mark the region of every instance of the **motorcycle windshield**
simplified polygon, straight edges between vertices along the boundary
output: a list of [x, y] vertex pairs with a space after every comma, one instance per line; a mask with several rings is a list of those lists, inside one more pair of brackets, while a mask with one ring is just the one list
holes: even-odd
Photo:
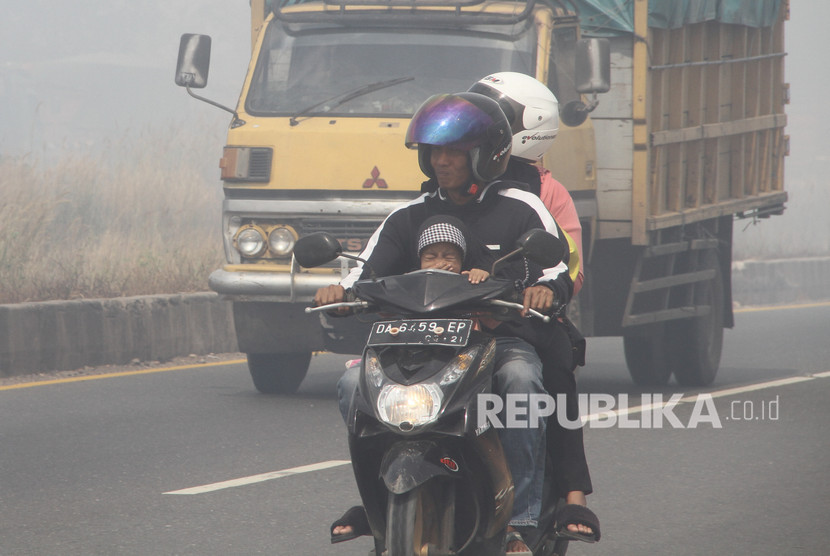
[[456, 308], [460, 309], [471, 306], [480, 301], [497, 298], [512, 290], [513, 282], [491, 278], [479, 284], [471, 284], [466, 276], [439, 270], [422, 270], [402, 275], [388, 277], [372, 281], [366, 280], [355, 283], [353, 290], [357, 297], [383, 307], [398, 308], [401, 312], [419, 314]]

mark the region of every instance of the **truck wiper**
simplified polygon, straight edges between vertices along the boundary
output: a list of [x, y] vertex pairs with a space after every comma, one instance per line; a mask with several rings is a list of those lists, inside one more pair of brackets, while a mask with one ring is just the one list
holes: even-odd
[[289, 120], [291, 126], [295, 126], [299, 124], [298, 118], [311, 112], [318, 107], [342, 96], [342, 97], [331, 109], [335, 108], [355, 98], [408, 81], [414, 80], [414, 77], [403, 77], [372, 83], [345, 93], [340, 93], [332, 97], [308, 107], [291, 116]]

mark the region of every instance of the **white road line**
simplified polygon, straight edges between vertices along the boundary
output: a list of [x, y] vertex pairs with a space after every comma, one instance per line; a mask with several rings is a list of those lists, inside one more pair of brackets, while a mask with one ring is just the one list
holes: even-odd
[[[765, 389], [808, 381], [814, 379], [816, 375], [806, 375], [804, 376], [798, 376], [775, 380], [717, 391], [708, 392], [713, 398], [717, 398]], [[696, 394], [681, 399], [681, 402], [694, 402], [697, 398]]]
[[[235, 479], [173, 491], [165, 492], [164, 494], [188, 495], [199, 494], [261, 482], [288, 476], [322, 470], [350, 464], [350, 460], [332, 460], [323, 462]], [[817, 378], [830, 378], [830, 371], [826, 371], [809, 375], [792, 377], [710, 392], [702, 392], [717, 398], [808, 381]], [[624, 414], [634, 414], [661, 408], [669, 404], [668, 402], [649, 404], [587, 415], [581, 418], [584, 423], [608, 418], [610, 414], [617, 416]], [[695, 394], [681, 398], [678, 403], [685, 403], [694, 402], [699, 395]]]
[[240, 478], [199, 486], [173, 491], [163, 493], [168, 494], [188, 495], [199, 494], [261, 482], [297, 474], [312, 472], [339, 466], [350, 464], [350, 460], [332, 460], [323, 462], [307, 465]]
[[[711, 392], [700, 392], [700, 394], [709, 394], [712, 398], [716, 398], [776, 387], [808, 381], [817, 378], [830, 378], [830, 371], [775, 380]], [[664, 402], [612, 410], [587, 415], [580, 417], [583, 423], [605, 419], [612, 415], [617, 416], [624, 414], [635, 414], [662, 408], [669, 404], [669, 399]], [[694, 402], [698, 399], [698, 393], [681, 398], [677, 404]]]

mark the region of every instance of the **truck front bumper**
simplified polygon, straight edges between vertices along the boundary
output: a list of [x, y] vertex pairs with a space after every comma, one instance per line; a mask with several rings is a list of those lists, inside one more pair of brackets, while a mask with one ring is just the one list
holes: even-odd
[[318, 269], [314, 272], [277, 272], [272, 268], [260, 267], [255, 270], [237, 270], [238, 266], [232, 265], [216, 270], [210, 275], [209, 282], [211, 289], [233, 302], [234, 323], [240, 352], [248, 353], [296, 353], [325, 350], [337, 353], [350, 354], [360, 353], [368, 333], [369, 322], [358, 322], [353, 318], [332, 318], [324, 313], [306, 314], [303, 309], [311, 305], [314, 295], [319, 288], [338, 283], [348, 270], [346, 264], [340, 269]]
[[230, 270], [223, 268], [215, 270], [210, 276], [208, 283], [211, 289], [233, 301], [291, 303], [310, 302], [319, 288], [338, 283], [344, 274], [334, 269], [325, 269], [321, 272], [310, 273], [261, 271], [260, 270], [248, 271]]

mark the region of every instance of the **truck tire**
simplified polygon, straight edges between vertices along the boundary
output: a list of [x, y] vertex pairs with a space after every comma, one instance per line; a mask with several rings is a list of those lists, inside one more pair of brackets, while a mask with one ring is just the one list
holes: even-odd
[[622, 336], [626, 363], [632, 379], [637, 385], [650, 386], [662, 386], [667, 384], [672, 374], [672, 369], [668, 355], [666, 328], [663, 323], [653, 325], [649, 325], [649, 334], [630, 334]]
[[301, 353], [247, 353], [247, 360], [249, 371], [256, 389], [263, 394], [292, 394], [296, 392], [308, 372], [311, 356], [310, 352]]
[[704, 316], [674, 322], [666, 329], [670, 339], [672, 364], [676, 380], [683, 386], [707, 386], [714, 381], [719, 367], [723, 343], [724, 317], [724, 287], [717, 259], [713, 254], [706, 256], [707, 268], [715, 268], [716, 274], [711, 280], [696, 285], [694, 294], [696, 306], [709, 305], [712, 309]]

